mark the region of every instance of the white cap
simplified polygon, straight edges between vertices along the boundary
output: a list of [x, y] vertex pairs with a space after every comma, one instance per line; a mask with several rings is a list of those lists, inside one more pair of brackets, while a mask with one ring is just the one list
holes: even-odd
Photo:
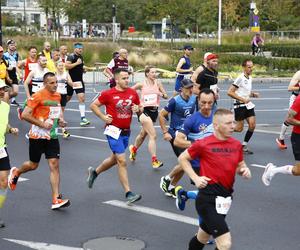
[[4, 80], [0, 79], [0, 88], [8, 87], [5, 82]]

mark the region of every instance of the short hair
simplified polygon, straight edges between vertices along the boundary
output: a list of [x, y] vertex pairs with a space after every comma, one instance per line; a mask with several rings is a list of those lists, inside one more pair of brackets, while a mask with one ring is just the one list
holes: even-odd
[[233, 112], [227, 109], [221, 108], [220, 108], [216, 110], [214, 114], [214, 117], [218, 116], [227, 115], [232, 115], [233, 113]]
[[149, 73], [152, 68], [156, 68], [152, 65], [148, 65], [147, 67], [146, 65], [144, 72], [145, 72], [145, 76]]
[[120, 68], [116, 68], [118, 69], [115, 69], [113, 73], [115, 77], [116, 76], [118, 75], [122, 72], [124, 72], [128, 73], [128, 70], [126, 69]]
[[39, 52], [37, 56], [38, 59], [40, 59], [40, 57], [46, 57], [44, 53], [43, 52]]
[[30, 46], [28, 50], [29, 51], [33, 49], [36, 49], [37, 51], [37, 47], [33, 46]]
[[207, 95], [212, 94], [214, 97], [215, 100], [215, 92], [212, 90], [208, 88], [202, 88], [204, 89], [200, 90], [198, 97], [200, 99], [201, 94], [203, 93]]
[[43, 82], [44, 82], [50, 77], [55, 77], [55, 73], [51, 72], [48, 72], [44, 74], [43, 78]]
[[59, 52], [59, 49], [57, 48], [55, 48], [51, 51], [54, 52]]
[[249, 59], [245, 59], [242, 63], [242, 66], [245, 67], [246, 67], [247, 63], [247, 62], [251, 62], [253, 61]]

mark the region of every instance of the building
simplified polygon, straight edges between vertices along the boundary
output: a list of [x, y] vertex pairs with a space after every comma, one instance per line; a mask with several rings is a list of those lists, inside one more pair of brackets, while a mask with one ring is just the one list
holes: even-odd
[[[38, 0], [2, 0], [1, 2], [2, 4], [2, 8], [1, 6], [2, 13], [7, 13], [11, 15], [15, 18], [16, 22], [18, 20], [22, 22], [22, 23], [26, 22], [26, 25], [30, 26], [31, 25], [36, 27], [39, 29], [42, 27], [46, 27], [47, 22], [46, 17], [46, 15], [43, 9], [39, 7], [39, 5]], [[65, 24], [63, 23], [67, 22], [67, 17], [61, 17], [60, 20], [60, 24]], [[49, 19], [48, 21], [48, 26], [49, 24]]]

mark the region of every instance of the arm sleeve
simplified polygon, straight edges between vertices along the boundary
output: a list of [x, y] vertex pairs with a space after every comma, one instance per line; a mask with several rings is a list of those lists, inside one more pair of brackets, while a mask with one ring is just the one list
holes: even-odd
[[191, 117], [193, 117], [192, 116], [188, 117], [182, 126], [179, 131], [187, 136], [188, 136], [189, 132], [190, 133], [192, 126], [192, 121]]
[[32, 95], [32, 98], [29, 98], [27, 104], [27, 106], [33, 109], [37, 107], [39, 105], [40, 101], [40, 94], [38, 93], [36, 93]]
[[192, 144], [187, 150], [192, 159], [200, 158], [201, 157], [201, 153], [203, 145], [201, 144], [203, 144], [203, 140], [198, 140]]
[[111, 69], [115, 66], [115, 62], [113, 58], [108, 64], [107, 66], [110, 70]]
[[242, 82], [242, 78], [240, 77], [238, 77], [234, 82], [233, 84], [232, 82], [232, 85], [238, 88], [239, 88]]
[[141, 104], [140, 103], [140, 100], [138, 95], [136, 91], [134, 89], [133, 92], [134, 90], [135, 99], [134, 103], [137, 105]]
[[293, 104], [290, 108], [291, 109], [297, 113], [298, 114], [300, 110], [300, 97], [299, 99], [300, 96], [298, 96], [295, 100]]
[[107, 100], [107, 93], [106, 95], [107, 92], [106, 91], [102, 91], [102, 93], [101, 91], [98, 97], [98, 101], [102, 104], [106, 104]]
[[73, 60], [74, 58], [72, 54], [71, 54], [67, 56], [67, 61], [71, 62], [72, 64], [73, 62]]

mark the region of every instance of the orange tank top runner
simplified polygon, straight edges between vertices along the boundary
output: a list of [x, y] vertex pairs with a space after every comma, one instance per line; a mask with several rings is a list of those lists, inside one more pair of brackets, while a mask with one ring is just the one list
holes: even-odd
[[52, 124], [52, 128], [48, 130], [32, 124], [31, 128], [29, 132], [29, 137], [32, 139], [57, 139], [58, 137], [57, 133], [58, 125], [58, 121], [60, 117], [61, 113], [61, 109], [60, 102], [61, 97], [59, 93], [55, 92], [54, 95], [45, 89], [42, 89], [34, 94], [28, 101], [27, 106], [33, 109], [33, 117], [41, 121], [50, 123]]

